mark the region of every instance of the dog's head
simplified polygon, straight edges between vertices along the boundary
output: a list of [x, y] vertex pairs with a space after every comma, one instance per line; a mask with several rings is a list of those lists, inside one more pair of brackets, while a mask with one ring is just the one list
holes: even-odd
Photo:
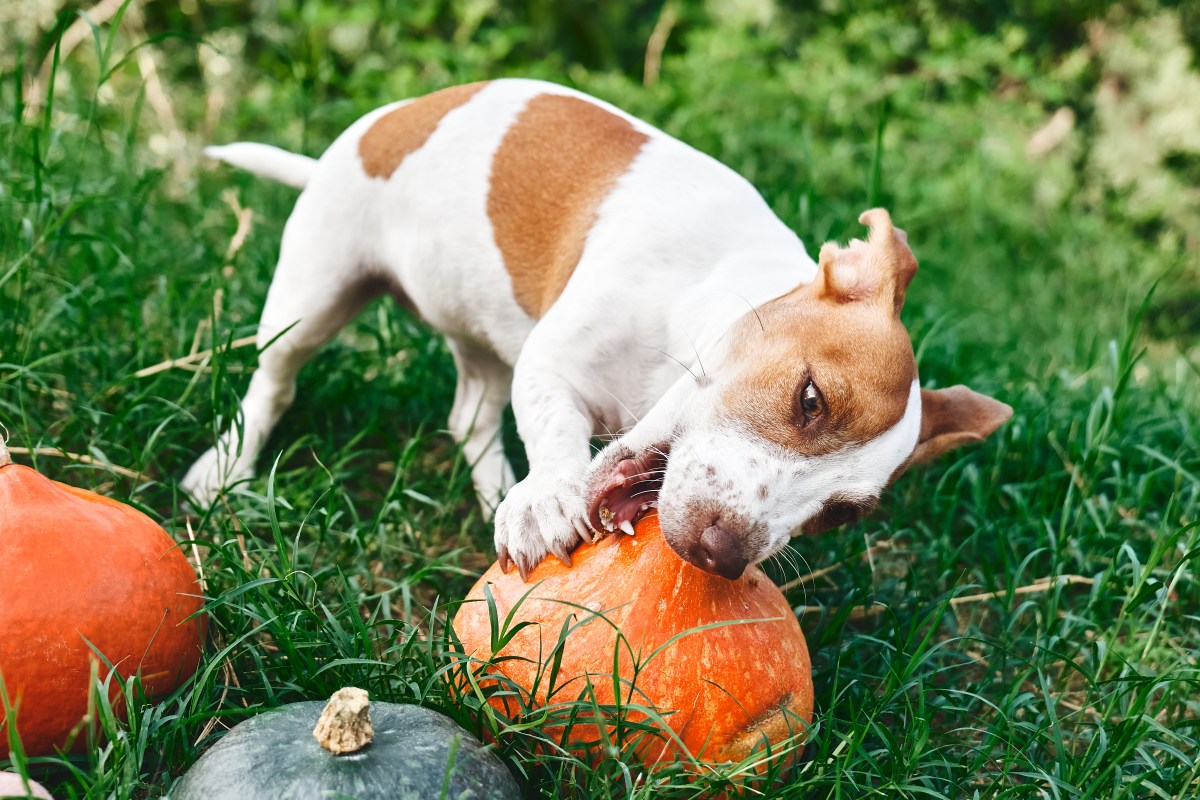
[[869, 240], [822, 247], [816, 279], [747, 313], [730, 330], [715, 364], [707, 364], [704, 378], [680, 381], [628, 435], [608, 446], [595, 460], [591, 474], [591, 523], [598, 529], [625, 528], [656, 504], [665, 538], [681, 556], [702, 569], [731, 578], [739, 577], [746, 566], [780, 551], [794, 533], [816, 533], [853, 521], [873, 509], [881, 491], [905, 469], [959, 445], [984, 438], [1012, 415], [1009, 406], [963, 387], [932, 391], [920, 389], [910, 337], [899, 319], [905, 292], [918, 267], [903, 231], [894, 227], [886, 210], [874, 209], [859, 217], [870, 228]]

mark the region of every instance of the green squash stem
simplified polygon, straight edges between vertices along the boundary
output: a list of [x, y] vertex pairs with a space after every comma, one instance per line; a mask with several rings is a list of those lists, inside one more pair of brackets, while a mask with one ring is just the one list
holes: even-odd
[[319, 744], [329, 752], [338, 755], [353, 753], [367, 746], [372, 740], [374, 732], [370, 716], [369, 698], [367, 691], [354, 687], [345, 687], [334, 693], [323, 711], [313, 732]]

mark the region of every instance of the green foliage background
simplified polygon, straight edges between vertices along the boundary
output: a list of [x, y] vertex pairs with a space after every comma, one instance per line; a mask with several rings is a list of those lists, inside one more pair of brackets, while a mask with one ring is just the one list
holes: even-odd
[[[490, 559], [490, 532], [475, 508], [464, 463], [442, 428], [453, 391], [452, 367], [437, 337], [392, 305], [374, 304], [301, 375], [300, 399], [273, 435], [256, 480], [203, 514], [186, 515], [175, 481], [232, 417], [256, 355], [229, 344], [253, 332], [294, 191], [203, 162], [202, 145], [248, 138], [316, 154], [361, 113], [388, 101], [472, 80], [519, 74], [568, 83], [615, 103], [738, 169], [809, 246], [858, 234], [857, 213], [882, 203], [908, 232], [922, 266], [904, 309], [927, 387], [964, 382], [1013, 404], [1015, 418], [987, 444], [904, 478], [872, 520], [826, 536], [802, 540], [766, 567], [790, 592], [814, 651], [818, 715], [804, 759], [793, 771], [751, 782], [747, 797], [1192, 797], [1200, 793], [1196, 548], [1200, 543], [1200, 254], [1200, 4], [1193, 2], [775, 2], [392, 0], [346, 4], [324, 0], [66, 5], [54, 0], [1, 0], [0, 32], [0, 418], [20, 459], [61, 480], [98, 489], [144, 508], [181, 540], [197, 537], [215, 632], [200, 675], [172, 697], [143, 706], [130, 686], [128, 723], [101, 710], [107, 738], [79, 758], [26, 759], [18, 747], [0, 766], [35, 772], [63, 798], [159, 796], [227, 724], [263, 708], [363, 684], [373, 696], [440, 707], [476, 733], [490, 732], [529, 795], [696, 797], [728, 785], [733, 766], [692, 782], [677, 769], [646, 775], [611, 753], [593, 770], [550, 742], [537, 724], [513, 728], [475, 696], [455, 696], [438, 675], [464, 666], [447, 647], [445, 603], [460, 598]], [[163, 361], [200, 353], [185, 364], [146, 373]], [[247, 208], [252, 223], [232, 248]]]

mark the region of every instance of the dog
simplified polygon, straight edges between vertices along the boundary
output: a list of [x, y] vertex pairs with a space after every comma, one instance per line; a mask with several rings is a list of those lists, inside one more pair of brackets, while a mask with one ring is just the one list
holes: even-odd
[[[486, 514], [494, 511], [495, 545], [503, 570], [515, 564], [523, 578], [548, 553], [569, 565], [574, 547], [602, 532], [623, 531], [656, 506], [665, 538], [683, 560], [729, 579], [784, 548], [791, 536], [848, 524], [873, 509], [882, 490], [910, 466], [987, 436], [1012, 415], [1010, 406], [961, 386], [935, 391], [921, 389], [911, 343], [899, 316], [917, 263], [904, 234], [881, 208], [862, 213], [868, 239], [822, 246], [816, 262], [750, 183], [721, 163], [606, 103], [559, 85], [521, 78], [452, 87], [377, 109], [355, 122], [316, 160], [260, 144], [240, 143], [206, 149], [210, 156], [303, 190], [285, 227], [279, 260], [258, 328], [260, 361], [240, 406], [240, 421], [189, 469], [181, 485], [199, 503], [209, 503], [225, 485], [248, 477], [271, 428], [293, 400], [300, 366], [373, 298], [388, 293], [444, 334], [458, 374], [448, 428], [472, 466], [473, 485]], [[517, 483], [499, 441], [502, 411], [510, 401], [529, 462], [529, 475]], [[593, 458], [592, 436], [612, 439]]]

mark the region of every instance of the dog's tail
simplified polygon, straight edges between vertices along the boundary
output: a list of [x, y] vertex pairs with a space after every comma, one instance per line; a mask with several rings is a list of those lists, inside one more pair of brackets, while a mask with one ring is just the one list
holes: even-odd
[[317, 163], [315, 159], [268, 145], [256, 143], [240, 142], [222, 146], [209, 146], [204, 149], [204, 154], [209, 157], [221, 160], [234, 166], [297, 188], [304, 188], [311, 178]]

